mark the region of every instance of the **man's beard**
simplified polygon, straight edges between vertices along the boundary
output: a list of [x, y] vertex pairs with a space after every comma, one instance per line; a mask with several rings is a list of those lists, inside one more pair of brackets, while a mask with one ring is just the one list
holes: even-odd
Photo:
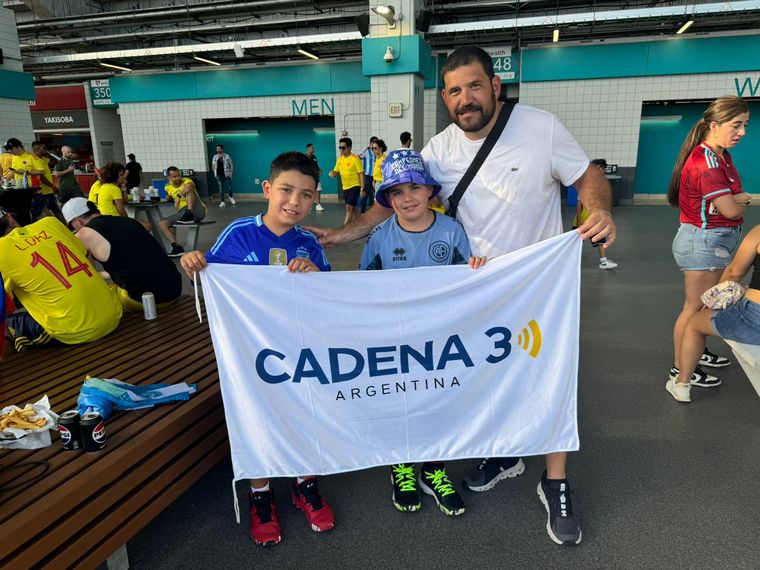
[[[489, 109], [485, 109], [480, 105], [475, 103], [458, 108], [452, 118], [455, 123], [465, 132], [476, 132], [482, 130], [492, 119], [495, 113], [496, 107], [495, 97]], [[473, 116], [470, 121], [466, 123], [461, 119], [460, 113], [469, 112], [477, 112], [480, 111], [480, 121]]]

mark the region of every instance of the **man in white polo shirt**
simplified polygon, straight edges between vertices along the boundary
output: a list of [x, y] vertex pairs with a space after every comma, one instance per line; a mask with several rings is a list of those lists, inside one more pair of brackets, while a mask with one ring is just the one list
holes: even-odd
[[[507, 253], [562, 233], [560, 202], [560, 183], [567, 186], [574, 184], [590, 215], [578, 229], [584, 239], [590, 237], [594, 243], [604, 238], [609, 246], [615, 240], [616, 228], [611, 215], [611, 189], [601, 170], [592, 165], [573, 137], [553, 114], [523, 105], [517, 105], [496, 144], [462, 197], [457, 210], [457, 218], [462, 222], [469, 239], [473, 255], [491, 257]], [[431, 174], [442, 186], [439, 197], [446, 203], [496, 122], [502, 105], [497, 99], [501, 89], [500, 80], [494, 74], [490, 56], [478, 47], [468, 46], [455, 50], [448, 58], [442, 70], [443, 83], [442, 96], [454, 123], [430, 140], [421, 153]], [[546, 455], [546, 470], [538, 484], [538, 493], [547, 511], [547, 530], [551, 539], [559, 545], [579, 544], [583, 535], [573, 512], [566, 472], [567, 452], [559, 452]], [[521, 475], [525, 468], [521, 458], [487, 458], [465, 476], [464, 485], [474, 491], [487, 491], [500, 480]], [[311, 228], [325, 245], [335, 245], [360, 238], [391, 214], [390, 210], [377, 205], [351, 224], [337, 229]]]

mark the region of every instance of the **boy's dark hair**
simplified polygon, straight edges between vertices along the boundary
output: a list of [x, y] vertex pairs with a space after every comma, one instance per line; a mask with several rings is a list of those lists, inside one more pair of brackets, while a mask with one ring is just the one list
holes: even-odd
[[115, 162], [109, 162], [103, 166], [100, 170], [100, 178], [103, 183], [114, 183], [118, 181], [120, 171], [125, 171], [125, 167], [121, 163]]
[[377, 139], [375, 142], [377, 145], [381, 150], [381, 152], [386, 152], [387, 150], [387, 146], [383, 139]]
[[293, 170], [310, 177], [314, 179], [315, 185], [315, 190], [319, 180], [319, 172], [313, 161], [304, 153], [297, 151], [289, 151], [279, 155], [272, 161], [268, 179], [271, 184], [276, 178], [284, 172]]
[[305, 148], [308, 150], [309, 147], [313, 147], [314, 146], [313, 143], [307, 143]]
[[374, 136], [371, 136], [369, 140], [370, 145], [378, 140], [378, 137]]
[[409, 143], [412, 139], [411, 133], [404, 131], [406, 132], [402, 132], [400, 136], [400, 140], [401, 144], [405, 144]]
[[222, 144], [217, 144], [216, 147], [218, 148], [222, 148], [220, 149], [224, 150], [224, 145]]
[[167, 178], [170, 172], [175, 171], [181, 174], [180, 170], [178, 167], [174, 166], [171, 166], [166, 169], [167, 174]]
[[339, 143], [344, 143], [350, 148], [352, 148], [352, 139], [347, 137], [344, 137], [339, 139]]
[[603, 158], [598, 158], [600, 159], [595, 159], [590, 161], [592, 165], [593, 164], [603, 169], [606, 169], [607, 165], [607, 161]]
[[476, 62], [480, 63], [490, 80], [494, 77], [493, 63], [490, 56], [482, 49], [476, 46], [465, 46], [457, 49], [449, 55], [445, 62], [441, 73], [442, 81], [445, 88], [445, 75], [450, 72], [460, 67]]

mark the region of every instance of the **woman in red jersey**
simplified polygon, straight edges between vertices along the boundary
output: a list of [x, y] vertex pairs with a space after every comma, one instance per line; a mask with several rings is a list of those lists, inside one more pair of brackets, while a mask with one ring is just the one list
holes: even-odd
[[[745, 134], [749, 116], [749, 107], [743, 99], [733, 96], [724, 96], [713, 101], [698, 122], [693, 125], [682, 146], [668, 187], [668, 199], [671, 205], [680, 209], [680, 227], [672, 245], [673, 255], [684, 276], [685, 301], [674, 328], [675, 359], [670, 372], [670, 379], [678, 377], [682, 339], [689, 319], [702, 308], [701, 294], [718, 282], [721, 274], [728, 264], [739, 243], [744, 213], [751, 200], [751, 196], [743, 191], [738, 173], [727, 149], [734, 147]], [[697, 367], [691, 378], [691, 385], [713, 387], [720, 385], [720, 380]], [[700, 360], [701, 366], [722, 367], [731, 363], [727, 359], [705, 350]]]

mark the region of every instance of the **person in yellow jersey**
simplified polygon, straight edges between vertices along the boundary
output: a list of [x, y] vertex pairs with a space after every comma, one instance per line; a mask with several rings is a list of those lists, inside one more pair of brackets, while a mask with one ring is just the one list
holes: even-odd
[[10, 148], [8, 148], [8, 142], [4, 145], [2, 154], [0, 154], [0, 168], [2, 168], [2, 178], [7, 180], [15, 177], [13, 172], [11, 168], [12, 162], [14, 155], [10, 152]]
[[109, 162], [100, 169], [100, 184], [96, 191], [97, 202], [90, 197], [89, 199], [95, 203], [102, 215], [113, 216], [127, 216], [122, 188], [126, 180], [126, 172], [125, 168], [121, 163], [115, 162]]
[[11, 162], [11, 167], [17, 186], [26, 177], [30, 186], [33, 182], [27, 178], [33, 175], [40, 176], [42, 171], [35, 169], [34, 160], [34, 155], [26, 150], [19, 139], [10, 138], [4, 147], [14, 156]]
[[7, 334], [18, 352], [56, 342], [73, 345], [94, 341], [113, 331], [121, 320], [122, 308], [115, 294], [88, 260], [85, 246], [55, 217], [47, 217], [24, 227], [18, 226], [13, 216], [0, 209], [0, 272], [3, 276], [5, 291], [18, 299], [27, 311], [17, 311], [7, 317]]
[[32, 164], [35, 171], [41, 172], [40, 177], [41, 189], [34, 197], [32, 203], [32, 220], [38, 219], [44, 215], [46, 208], [49, 213], [57, 216], [62, 222], [61, 211], [54, 192], [53, 180], [49, 165], [48, 155], [44, 144], [40, 141], [34, 141], [32, 144]]
[[340, 174], [344, 197], [346, 213], [343, 225], [347, 224], [359, 216], [358, 202], [360, 191], [364, 187], [365, 181], [364, 167], [362, 161], [358, 156], [351, 153], [352, 145], [352, 140], [347, 137], [339, 139], [339, 145], [340, 155], [337, 160], [334, 169], [328, 174], [332, 178]]
[[98, 201], [98, 196], [100, 187], [102, 183], [99, 177], [92, 185], [89, 190], [87, 197], [87, 199], [97, 205]]
[[167, 200], [174, 203], [176, 212], [160, 221], [160, 229], [173, 248], [169, 254], [170, 257], [180, 257], [184, 252], [184, 248], [176, 242], [176, 237], [172, 229], [173, 225], [191, 224], [200, 222], [206, 216], [206, 206], [201, 199], [192, 180], [181, 175], [181, 171], [175, 166], [171, 166], [166, 170], [169, 181], [165, 187], [167, 195]]

